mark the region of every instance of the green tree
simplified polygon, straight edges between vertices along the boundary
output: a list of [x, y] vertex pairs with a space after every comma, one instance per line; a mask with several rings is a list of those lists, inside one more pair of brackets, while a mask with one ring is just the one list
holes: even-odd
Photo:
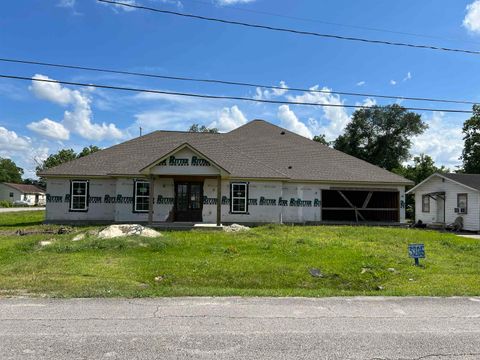
[[313, 141], [318, 142], [325, 145], [330, 146], [330, 142], [326, 140], [326, 138], [324, 134], [319, 134], [321, 135], [316, 135], [313, 137]]
[[412, 145], [411, 138], [424, 132], [427, 126], [421, 119], [421, 115], [408, 111], [400, 105], [395, 104], [386, 106], [377, 106], [356, 110], [353, 114], [352, 119], [347, 126], [344, 134], [339, 136], [334, 142], [334, 148], [356, 157], [364, 160], [388, 170], [399, 168], [403, 162], [408, 160], [410, 156], [409, 151]]
[[480, 105], [473, 105], [473, 115], [470, 119], [466, 120], [463, 126], [464, 142], [464, 148], [462, 154], [461, 160], [463, 161], [463, 172], [467, 173], [476, 174], [480, 174]]
[[79, 153], [78, 153], [77, 157], [80, 158], [89, 155], [93, 153], [101, 150], [100, 148], [94, 145], [91, 145], [87, 147], [84, 147], [82, 151]]
[[421, 182], [430, 176], [435, 173], [448, 173], [450, 170], [444, 166], [437, 167], [434, 161], [429, 155], [421, 154], [413, 158], [413, 164], [402, 166], [393, 170], [396, 173], [410, 180], [414, 181], [415, 185]]
[[54, 154], [49, 155], [47, 159], [41, 164], [36, 167], [37, 172], [41, 171], [60, 165], [69, 161], [71, 161], [77, 158], [77, 155], [73, 149], [63, 149]]
[[188, 131], [190, 132], [201, 133], [217, 133], [219, 132], [217, 128], [208, 128], [204, 125], [194, 124], [192, 124], [189, 129]]
[[18, 167], [11, 159], [3, 158], [0, 157], [0, 182], [22, 183], [22, 176], [24, 172], [22, 168]]

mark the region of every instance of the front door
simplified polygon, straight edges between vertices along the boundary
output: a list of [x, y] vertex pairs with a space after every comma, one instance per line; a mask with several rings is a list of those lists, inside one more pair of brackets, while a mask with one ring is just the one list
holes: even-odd
[[437, 196], [436, 199], [436, 218], [437, 222], [444, 223], [445, 221], [445, 202], [443, 198], [439, 196]]
[[202, 222], [203, 197], [203, 182], [175, 182], [175, 221], [186, 222]]

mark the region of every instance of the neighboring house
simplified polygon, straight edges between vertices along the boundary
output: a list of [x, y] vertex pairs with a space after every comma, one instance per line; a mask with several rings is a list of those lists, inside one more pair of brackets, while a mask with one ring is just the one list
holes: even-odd
[[452, 224], [458, 216], [463, 217], [464, 230], [476, 231], [480, 231], [480, 174], [440, 174], [435, 173], [407, 192], [415, 195], [415, 221], [421, 220], [424, 224]]
[[38, 173], [47, 180], [47, 211], [46, 218], [48, 222], [145, 222], [154, 223], [177, 222], [233, 223], [319, 223], [326, 222], [347, 223], [354, 222], [399, 223], [405, 221], [405, 186], [413, 183], [400, 176], [264, 121], [255, 120], [226, 134], [157, 131]]
[[46, 204], [46, 199], [45, 190], [42, 189], [34, 185], [11, 183], [0, 183], [0, 200], [6, 200], [11, 202], [20, 201], [26, 201], [30, 205], [40, 205], [42, 206]]

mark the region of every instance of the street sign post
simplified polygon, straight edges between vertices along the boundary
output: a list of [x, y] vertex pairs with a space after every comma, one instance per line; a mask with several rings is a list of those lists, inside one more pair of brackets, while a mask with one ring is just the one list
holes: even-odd
[[421, 258], [425, 258], [425, 251], [424, 244], [409, 244], [408, 247], [409, 257], [414, 259], [415, 261], [415, 266], [419, 266], [419, 259]]

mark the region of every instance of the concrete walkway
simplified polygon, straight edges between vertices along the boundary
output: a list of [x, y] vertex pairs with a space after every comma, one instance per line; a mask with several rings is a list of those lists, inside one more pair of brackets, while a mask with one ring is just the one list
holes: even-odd
[[373, 297], [369, 298], [175, 298], [153, 299], [0, 299], [0, 359], [276, 359], [480, 359], [480, 298], [394, 298]]
[[0, 208], [0, 213], [14, 212], [33, 211], [45, 210], [45, 207], [19, 207], [15, 208], [15, 207], [13, 208]]

